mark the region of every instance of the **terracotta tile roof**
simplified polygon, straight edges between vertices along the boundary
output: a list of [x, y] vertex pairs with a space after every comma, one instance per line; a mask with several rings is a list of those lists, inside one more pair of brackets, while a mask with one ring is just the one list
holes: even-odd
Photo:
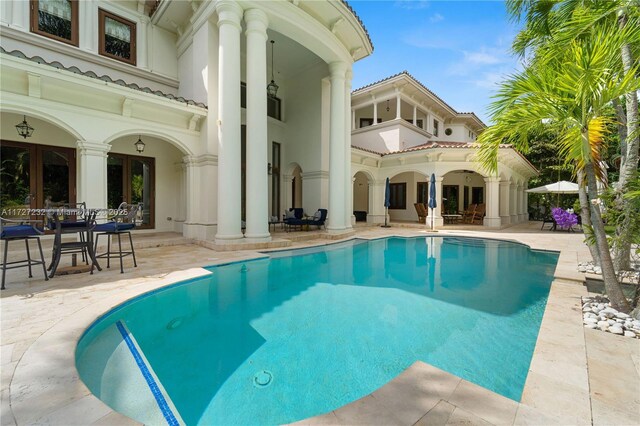
[[173, 100], [179, 102], [204, 108], [208, 106], [202, 103], [165, 93], [158, 90], [153, 90], [148, 87], [141, 87], [134, 83], [127, 83], [121, 79], [114, 80], [110, 76], [106, 75], [98, 76], [94, 71], [83, 71], [75, 66], [67, 67], [57, 61], [48, 62], [39, 56], [28, 57], [22, 52], [18, 50], [15, 50], [8, 52], [0, 45], [0, 53], [31, 61], [39, 64], [43, 64], [58, 69], [60, 69], [91, 78], [119, 85], [134, 90]]
[[369, 43], [371, 45], [372, 53], [374, 50], [374, 46], [370, 37], [369, 33], [360, 17], [359, 17], [355, 11], [349, 4], [346, 0], [341, 0], [341, 1], [351, 13], [358, 22], [364, 31]]
[[479, 119], [475, 113], [471, 112], [458, 112], [441, 98], [413, 76], [408, 71], [404, 70], [404, 71], [361, 87], [352, 91], [352, 95], [360, 91], [379, 84], [393, 79], [400, 76], [405, 75], [422, 88], [428, 93], [438, 100], [449, 109], [457, 116], [464, 115], [469, 115], [474, 117], [479, 122], [486, 127], [486, 124]]

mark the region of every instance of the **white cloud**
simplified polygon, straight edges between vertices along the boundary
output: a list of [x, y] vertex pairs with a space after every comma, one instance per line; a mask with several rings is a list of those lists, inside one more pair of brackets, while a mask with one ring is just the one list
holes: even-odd
[[504, 62], [504, 58], [501, 58], [499, 53], [490, 53], [486, 51], [481, 51], [477, 52], [463, 52], [465, 57], [465, 61], [474, 64], [478, 64], [487, 65], [496, 64]]
[[444, 20], [445, 19], [444, 16], [438, 13], [436, 13], [430, 17], [429, 20], [432, 23], [436, 23]]

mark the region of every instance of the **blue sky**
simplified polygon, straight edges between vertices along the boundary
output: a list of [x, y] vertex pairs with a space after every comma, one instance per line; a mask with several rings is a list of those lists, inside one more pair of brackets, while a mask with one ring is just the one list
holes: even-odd
[[355, 89], [397, 73], [406, 70], [457, 110], [461, 112], [474, 112], [489, 125], [486, 109], [500, 79], [518, 69], [518, 61], [510, 52], [511, 43], [517, 32], [517, 25], [509, 21], [502, 1], [437, 1], [415, 0], [377, 1], [351, 0], [350, 4], [361, 18], [371, 37], [374, 45], [374, 53], [369, 57], [357, 62], [354, 66], [353, 88]]

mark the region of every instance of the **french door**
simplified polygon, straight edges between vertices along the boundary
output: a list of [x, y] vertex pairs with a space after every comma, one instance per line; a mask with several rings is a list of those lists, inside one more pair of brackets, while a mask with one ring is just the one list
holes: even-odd
[[46, 199], [54, 204], [76, 203], [76, 149], [2, 140], [0, 145], [0, 208], [4, 217], [23, 217], [28, 215], [28, 209], [44, 209]]
[[132, 204], [143, 203], [142, 223], [137, 227], [149, 229], [155, 227], [155, 159], [150, 157], [133, 156], [123, 154], [109, 153], [107, 161], [107, 199], [109, 208], [117, 208], [123, 201]]

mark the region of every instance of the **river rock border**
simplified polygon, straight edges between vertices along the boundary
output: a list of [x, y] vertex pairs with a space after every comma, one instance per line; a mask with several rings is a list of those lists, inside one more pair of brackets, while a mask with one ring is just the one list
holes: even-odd
[[592, 297], [582, 297], [583, 324], [585, 328], [596, 329], [614, 334], [621, 335], [632, 338], [640, 338], [640, 320], [636, 320], [626, 313], [620, 312], [611, 307], [609, 299], [604, 296], [596, 296]]

